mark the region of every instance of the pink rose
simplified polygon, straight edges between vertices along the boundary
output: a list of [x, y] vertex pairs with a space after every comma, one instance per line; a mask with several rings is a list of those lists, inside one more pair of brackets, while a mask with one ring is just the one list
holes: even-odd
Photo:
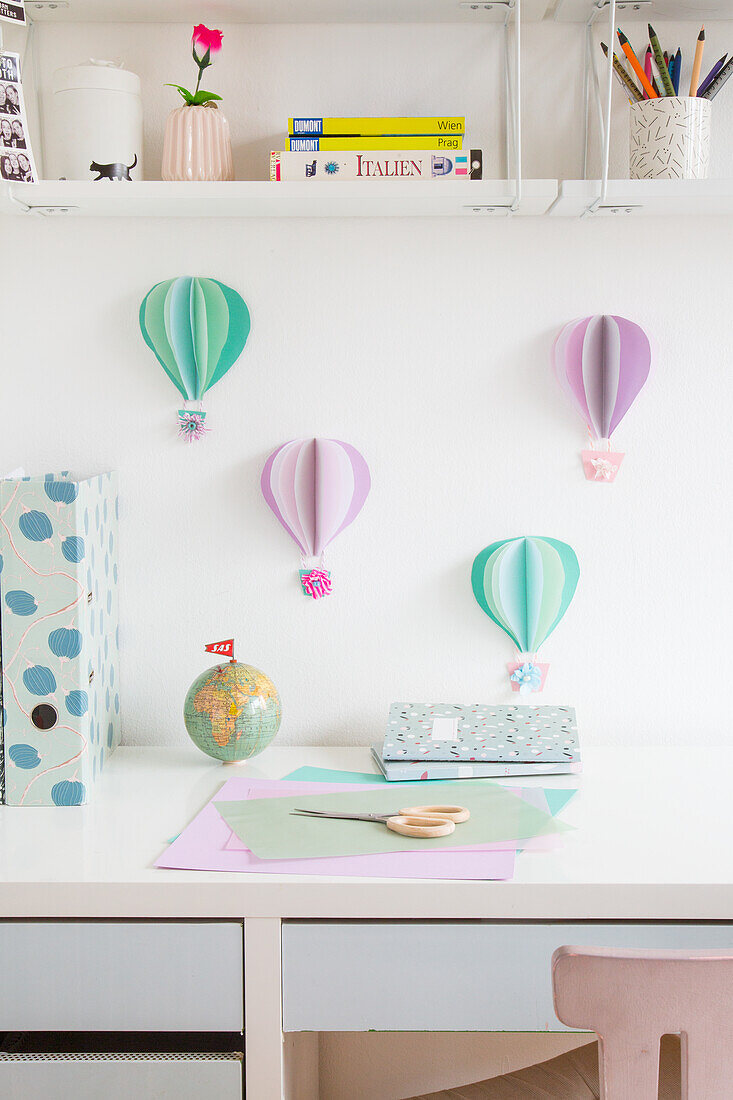
[[220, 30], [207, 28], [204, 24], [199, 24], [193, 28], [192, 41], [194, 47], [199, 46], [204, 55], [208, 50], [213, 54], [219, 51], [222, 47], [223, 34]]

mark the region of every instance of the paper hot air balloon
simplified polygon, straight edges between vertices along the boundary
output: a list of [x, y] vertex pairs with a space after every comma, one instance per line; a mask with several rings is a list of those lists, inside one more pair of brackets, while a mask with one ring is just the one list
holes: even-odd
[[633, 403], [648, 378], [651, 360], [650, 342], [640, 326], [625, 318], [611, 315], [596, 315], [571, 322], [563, 328], [554, 346], [554, 368], [561, 388], [586, 423], [593, 448], [582, 453], [586, 479], [609, 482], [614, 480], [624, 454], [611, 449], [611, 436]]
[[[281, 524], [300, 548], [302, 558], [301, 583], [305, 593], [315, 599], [331, 593], [330, 573], [324, 567], [324, 551], [337, 535], [353, 522], [363, 507], [371, 486], [369, 469], [363, 456], [352, 446], [342, 441], [324, 438], [309, 438], [290, 441], [273, 452], [266, 461], [261, 480], [261, 488], [267, 503]], [[317, 565], [307, 566], [306, 559], [316, 559]]]
[[574, 595], [579, 577], [579, 565], [574, 550], [565, 543], [552, 538], [526, 536], [495, 542], [480, 552], [474, 560], [471, 579], [474, 596], [482, 610], [509, 636], [517, 648], [517, 659], [508, 665], [513, 689], [525, 693], [542, 690], [549, 665], [536, 662], [537, 652], [563, 617]]
[[204, 424], [206, 414], [202, 407], [203, 395], [223, 377], [237, 360], [244, 348], [250, 331], [250, 315], [247, 305], [236, 291], [215, 279], [194, 277], [177, 277], [156, 284], [145, 297], [140, 308], [139, 319], [143, 337], [184, 399], [185, 407], [179, 411], [179, 434], [190, 442], [198, 439], [208, 430]]

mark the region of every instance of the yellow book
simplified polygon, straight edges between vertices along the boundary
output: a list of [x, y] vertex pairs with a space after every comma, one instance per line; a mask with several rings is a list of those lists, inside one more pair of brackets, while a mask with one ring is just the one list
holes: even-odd
[[426, 150], [445, 151], [462, 149], [463, 135], [444, 136], [440, 135], [352, 137], [322, 136], [300, 136], [290, 135], [288, 139], [288, 150], [295, 152], [397, 150]]
[[461, 116], [415, 116], [391, 117], [387, 116], [371, 117], [306, 117], [288, 118], [288, 131], [290, 135], [309, 136], [334, 136], [345, 135], [349, 136], [414, 135], [422, 134], [437, 135], [465, 135], [465, 118]]

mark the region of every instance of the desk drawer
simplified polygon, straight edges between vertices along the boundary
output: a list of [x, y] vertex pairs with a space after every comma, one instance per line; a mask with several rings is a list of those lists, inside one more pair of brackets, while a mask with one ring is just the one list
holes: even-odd
[[132, 1097], [150, 1100], [199, 1100], [203, 1097], [214, 1097], [218, 1100], [243, 1100], [242, 1059], [224, 1055], [92, 1055], [57, 1054], [19, 1055], [0, 1055], [0, 1095], [7, 1100], [36, 1100], [40, 1097], [72, 1098], [76, 1100], [128, 1100]]
[[0, 1031], [240, 1031], [243, 1026], [243, 932], [241, 923], [220, 923], [0, 922]]
[[550, 961], [555, 948], [564, 944], [618, 947], [695, 948], [733, 948], [733, 925], [663, 924], [436, 922], [291, 922], [283, 924], [283, 1007], [285, 1031], [365, 1031], [370, 1030], [431, 1031], [567, 1031], [556, 1018], [552, 1004]]

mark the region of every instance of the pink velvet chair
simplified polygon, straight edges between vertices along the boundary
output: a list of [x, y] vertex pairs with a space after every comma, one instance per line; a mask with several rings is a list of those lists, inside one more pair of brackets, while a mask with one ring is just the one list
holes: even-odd
[[733, 1096], [733, 956], [714, 951], [618, 950], [564, 946], [555, 951], [551, 962], [556, 1016], [569, 1027], [595, 1031], [599, 1038], [600, 1100], [656, 1100], [658, 1093], [659, 1047], [662, 1034], [681, 1035], [681, 1100], [731, 1100]]

